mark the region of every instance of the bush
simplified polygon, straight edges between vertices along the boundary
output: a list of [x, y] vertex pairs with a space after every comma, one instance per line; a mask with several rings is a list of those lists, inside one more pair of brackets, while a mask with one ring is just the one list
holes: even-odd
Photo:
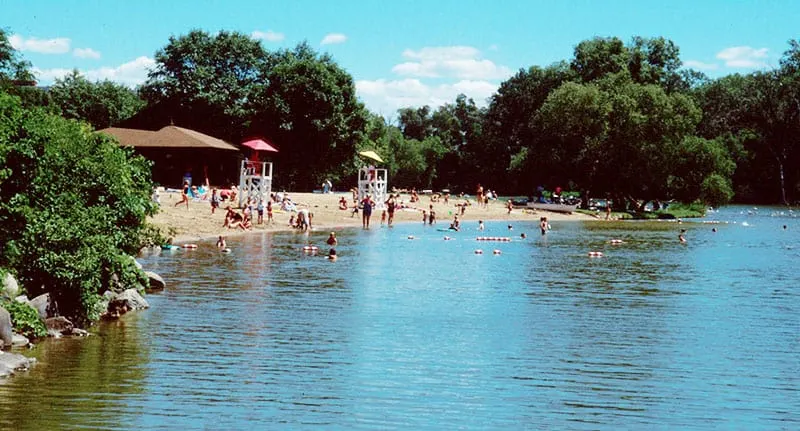
[[705, 204], [717, 207], [724, 205], [730, 202], [734, 194], [729, 180], [718, 174], [711, 174], [704, 179], [701, 186], [700, 198]]
[[[17, 98], [0, 93], [0, 221], [0, 236], [6, 240], [0, 254], [0, 265], [13, 269], [30, 295], [36, 296], [47, 291], [57, 303], [61, 312], [79, 326], [97, 317], [93, 311], [101, 293], [109, 287], [112, 275], [124, 268], [122, 262], [146, 244], [158, 243], [157, 232], [146, 224], [146, 218], [155, 213], [157, 206], [150, 198], [152, 186], [149, 162], [120, 147], [108, 136], [95, 134], [86, 124], [64, 119], [37, 109], [24, 109]], [[122, 281], [131, 279], [123, 270], [118, 275]]]
[[47, 330], [38, 313], [34, 308], [29, 305], [11, 300], [1, 300], [0, 305], [9, 312], [15, 332], [25, 336], [30, 339], [43, 337], [47, 335]]

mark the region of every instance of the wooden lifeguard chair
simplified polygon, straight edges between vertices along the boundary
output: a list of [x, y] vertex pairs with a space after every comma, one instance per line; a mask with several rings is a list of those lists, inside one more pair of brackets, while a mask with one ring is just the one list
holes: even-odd
[[387, 198], [388, 170], [384, 169], [379, 169], [372, 166], [366, 166], [359, 169], [358, 188], [358, 198], [359, 202], [365, 198], [368, 193], [375, 203], [375, 209], [384, 209]]
[[251, 199], [256, 203], [260, 200], [266, 202], [270, 197], [273, 171], [271, 162], [252, 161], [244, 158], [241, 163], [241, 167], [239, 191], [239, 200], [238, 204], [240, 208], [244, 208]]

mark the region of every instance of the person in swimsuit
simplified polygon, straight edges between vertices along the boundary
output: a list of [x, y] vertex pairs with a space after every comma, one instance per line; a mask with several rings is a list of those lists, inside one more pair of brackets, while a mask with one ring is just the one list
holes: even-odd
[[215, 209], [219, 207], [220, 202], [220, 198], [217, 192], [217, 188], [213, 188], [215, 189], [212, 189], [212, 194], [210, 204], [211, 202], [211, 214], [215, 214]]
[[338, 241], [336, 237], [335, 232], [331, 232], [329, 237], [326, 242], [328, 245], [332, 246], [332, 247], [337, 245], [338, 243]]
[[361, 201], [362, 207], [362, 227], [368, 230], [374, 202], [369, 194]]
[[540, 225], [541, 235], [546, 235], [548, 227], [547, 218], [545, 217], [541, 217], [540, 220]]
[[174, 205], [176, 207], [185, 202], [187, 210], [189, 207], [189, 189], [190, 191], [189, 183], [185, 181], [183, 187], [181, 195], [181, 200]]
[[392, 226], [396, 207], [396, 204], [393, 196], [391, 196], [386, 202], [388, 217], [388, 226]]

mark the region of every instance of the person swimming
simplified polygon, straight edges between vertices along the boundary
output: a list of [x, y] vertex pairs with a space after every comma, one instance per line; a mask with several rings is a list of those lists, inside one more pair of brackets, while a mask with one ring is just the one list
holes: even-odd
[[328, 239], [327, 239], [326, 243], [331, 246], [334, 246], [338, 244], [338, 241], [336, 237], [335, 232], [331, 232]]
[[337, 258], [337, 254], [335, 248], [331, 248], [329, 251], [327, 258], [332, 261], [335, 261]]
[[686, 243], [687, 241], [685, 237], [686, 229], [681, 229], [680, 233], [678, 237], [680, 242], [682, 243]]
[[226, 248], [226, 244], [225, 237], [220, 235], [216, 244], [217, 247], [222, 249]]

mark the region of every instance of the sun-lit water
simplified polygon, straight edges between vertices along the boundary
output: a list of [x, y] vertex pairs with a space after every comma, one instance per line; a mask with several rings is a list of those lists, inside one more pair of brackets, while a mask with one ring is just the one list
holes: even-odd
[[[534, 224], [515, 223], [511, 233], [504, 222], [488, 223], [486, 236], [513, 236], [514, 242], [477, 242], [474, 222], [461, 233], [448, 233], [414, 224], [341, 231], [338, 262], [300, 252], [309, 239], [301, 234], [254, 235], [230, 240], [232, 255], [219, 254], [209, 242], [197, 250], [143, 256], [139, 261], [168, 280], [165, 292], [148, 296], [152, 308], [99, 327], [92, 338], [45, 341], [30, 352], [41, 361], [35, 368], [0, 385], [0, 427], [7, 429], [577, 429], [800, 429], [800, 214], [760, 208], [756, 214], [735, 206], [708, 217], [728, 224], [649, 222], [553, 223], [553, 230], [543, 239]], [[687, 228], [687, 245], [677, 242], [679, 228]], [[310, 241], [323, 246], [326, 234], [313, 233]], [[603, 251], [604, 258], [587, 258], [588, 251]], [[622, 245], [608, 244], [611, 238], [624, 240]]]

